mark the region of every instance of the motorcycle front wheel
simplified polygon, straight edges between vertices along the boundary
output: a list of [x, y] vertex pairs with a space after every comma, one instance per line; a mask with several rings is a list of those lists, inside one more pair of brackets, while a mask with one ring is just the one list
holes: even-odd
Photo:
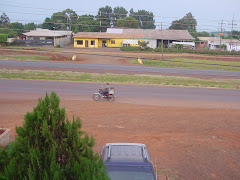
[[114, 95], [110, 94], [108, 97], [108, 101], [114, 101], [115, 99]]
[[98, 94], [94, 94], [93, 96], [93, 100], [98, 101], [100, 100], [100, 95]]

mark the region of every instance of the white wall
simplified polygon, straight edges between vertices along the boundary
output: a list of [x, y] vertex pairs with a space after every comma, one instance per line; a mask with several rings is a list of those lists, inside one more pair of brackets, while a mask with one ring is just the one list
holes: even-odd
[[71, 36], [67, 36], [69, 37], [58, 38], [54, 40], [54, 46], [61, 45], [59, 46], [63, 46], [62, 47], [72, 43], [73, 41], [72, 37]]
[[233, 45], [235, 44], [231, 45], [228, 43], [226, 43], [227, 52], [228, 51], [240, 51], [240, 45]]
[[154, 48], [154, 50], [157, 46], [157, 40], [155, 39], [144, 39], [145, 42], [149, 42], [149, 44], [147, 46], [151, 48]]

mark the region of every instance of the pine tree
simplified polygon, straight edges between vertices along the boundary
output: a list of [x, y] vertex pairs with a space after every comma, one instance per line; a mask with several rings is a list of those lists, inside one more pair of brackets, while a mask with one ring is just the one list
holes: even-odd
[[65, 109], [59, 107], [60, 99], [53, 91], [50, 96], [46, 93], [45, 99], [39, 99], [38, 104], [31, 113], [27, 113], [25, 116], [24, 122], [22, 127], [16, 127], [17, 135], [14, 142], [4, 149], [0, 149], [0, 179], [100, 179], [108, 179], [104, 164], [98, 155], [93, 152], [92, 148], [95, 142], [93, 137], [89, 137], [88, 134], [80, 130], [82, 125], [80, 119], [78, 118], [69, 121], [65, 114]]

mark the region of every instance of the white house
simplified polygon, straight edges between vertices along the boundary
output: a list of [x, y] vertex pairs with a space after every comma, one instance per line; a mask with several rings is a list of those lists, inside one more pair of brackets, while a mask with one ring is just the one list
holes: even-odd
[[195, 40], [189, 33], [187, 30], [169, 30], [149, 29], [125, 29], [111, 28], [107, 28], [107, 32], [105, 33], [112, 33], [139, 34], [143, 35], [144, 41], [149, 42], [148, 47], [155, 48], [161, 46], [162, 40], [163, 42], [163, 44], [165, 48], [171, 47], [173, 42], [183, 42], [183, 43], [187, 42], [191, 42]]
[[219, 37], [198, 37], [200, 40], [203, 45], [204, 43], [206, 47], [211, 50], [219, 50], [222, 48], [219, 46], [223, 45], [226, 45], [226, 50], [229, 51], [240, 51], [240, 41], [236, 39], [223, 39]]
[[223, 39], [223, 41], [226, 46], [226, 50], [229, 51], [240, 51], [240, 41], [236, 39]]

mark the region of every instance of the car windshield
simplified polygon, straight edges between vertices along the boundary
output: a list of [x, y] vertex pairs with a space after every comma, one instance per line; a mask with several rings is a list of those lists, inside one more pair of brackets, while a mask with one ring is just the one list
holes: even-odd
[[107, 168], [108, 174], [111, 179], [112, 180], [154, 180], [154, 175], [150, 166], [120, 166], [112, 165], [114, 166], [108, 165]]

